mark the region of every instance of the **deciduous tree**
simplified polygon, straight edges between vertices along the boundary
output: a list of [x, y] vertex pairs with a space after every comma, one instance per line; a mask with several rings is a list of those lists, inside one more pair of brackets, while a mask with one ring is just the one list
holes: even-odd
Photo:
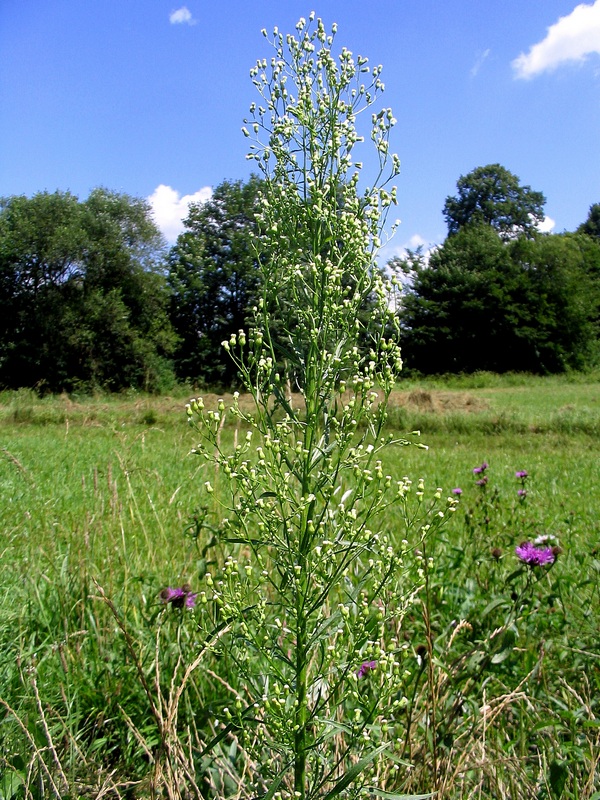
[[600, 241], [600, 203], [597, 203], [590, 206], [588, 217], [585, 222], [578, 227], [577, 232], [594, 237]]
[[448, 235], [453, 235], [468, 224], [479, 223], [490, 225], [505, 240], [513, 238], [518, 235], [532, 236], [544, 218], [545, 197], [541, 192], [535, 191], [528, 186], [522, 186], [518, 177], [499, 164], [492, 164], [475, 169], [466, 175], [460, 177], [457, 183], [457, 195], [449, 196], [446, 200], [443, 212], [448, 226]]
[[163, 242], [145, 201], [98, 188], [84, 202], [67, 192], [41, 192], [32, 197], [16, 196], [0, 200], [0, 319], [0, 383], [7, 387], [28, 386], [54, 392], [76, 388], [116, 390], [131, 386], [155, 390], [169, 375], [168, 355], [175, 339], [167, 317], [168, 294], [162, 270]]
[[598, 329], [600, 249], [589, 237], [574, 234], [540, 235], [532, 239], [522, 237], [506, 244], [489, 225], [469, 225], [448, 238], [442, 247], [433, 253], [428, 263], [417, 255], [394, 265], [411, 274], [411, 279], [401, 313], [403, 333], [403, 351], [407, 365], [426, 373], [489, 371], [528, 371], [542, 373], [584, 368], [596, 363], [598, 356]]
[[488, 225], [471, 225], [460, 230], [431, 255], [428, 264], [423, 258], [413, 257], [407, 263], [394, 265], [411, 274], [411, 286], [404, 297], [401, 313], [403, 355], [407, 366], [425, 373], [459, 372], [480, 369], [504, 371], [512, 367], [517, 340], [514, 331], [514, 322], [506, 315], [507, 297], [516, 294], [520, 276], [511, 261], [509, 252], [496, 232]]
[[228, 385], [236, 381], [236, 370], [220, 343], [246, 325], [250, 308], [256, 300], [259, 281], [256, 252], [253, 241], [257, 234], [256, 209], [261, 182], [255, 175], [247, 181], [225, 181], [218, 186], [209, 202], [191, 205], [185, 224], [186, 231], [180, 235], [169, 257], [169, 284], [172, 290], [171, 319], [180, 340], [175, 360], [179, 378], [210, 384]]

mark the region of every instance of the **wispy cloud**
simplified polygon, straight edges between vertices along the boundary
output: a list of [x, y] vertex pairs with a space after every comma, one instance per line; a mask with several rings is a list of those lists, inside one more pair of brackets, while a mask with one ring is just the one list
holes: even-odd
[[162, 184], [147, 198], [152, 208], [156, 223], [169, 243], [174, 244], [177, 238], [184, 230], [183, 220], [188, 216], [189, 207], [191, 203], [205, 202], [211, 198], [213, 189], [207, 185], [193, 194], [180, 196], [179, 192], [169, 186]]
[[590, 54], [600, 54], [600, 0], [596, 0], [591, 4], [580, 4], [568, 15], [560, 18], [556, 23], [548, 28], [546, 37], [541, 41], [530, 48], [527, 54], [523, 53], [511, 63], [517, 78], [530, 79], [546, 71], [552, 70], [567, 61], [582, 61]]
[[409, 250], [414, 251], [420, 247], [425, 254], [429, 252], [431, 246], [420, 234], [416, 233], [406, 241], [402, 243], [393, 240], [382, 246], [378, 254], [378, 260], [381, 265], [387, 264], [391, 260], [395, 258], [404, 259], [407, 255]]
[[186, 6], [182, 6], [182, 7], [171, 12], [169, 18], [170, 24], [183, 24], [192, 25], [197, 24], [189, 10]]
[[478, 54], [475, 63], [471, 69], [470, 73], [472, 77], [476, 76], [480, 70], [485, 60], [486, 60], [492, 51], [488, 48], [482, 52]]

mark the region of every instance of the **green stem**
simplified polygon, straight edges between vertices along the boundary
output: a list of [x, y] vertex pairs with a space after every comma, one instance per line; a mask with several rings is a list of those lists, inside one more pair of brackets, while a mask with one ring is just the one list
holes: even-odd
[[307, 625], [305, 610], [305, 571], [306, 563], [300, 565], [302, 569], [298, 582], [298, 588], [296, 598], [296, 699], [297, 703], [295, 719], [294, 754], [294, 784], [295, 796], [301, 800], [305, 800], [306, 792], [306, 766], [308, 710], [307, 693]]

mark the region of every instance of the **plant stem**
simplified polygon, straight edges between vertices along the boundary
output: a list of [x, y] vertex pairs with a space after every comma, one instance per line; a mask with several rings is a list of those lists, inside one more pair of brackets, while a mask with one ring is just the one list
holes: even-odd
[[300, 800], [304, 800], [306, 793], [306, 762], [308, 709], [307, 704], [307, 621], [305, 608], [306, 570], [306, 564], [302, 562], [296, 597], [296, 700], [297, 704], [295, 719], [294, 754], [294, 784], [295, 796]]

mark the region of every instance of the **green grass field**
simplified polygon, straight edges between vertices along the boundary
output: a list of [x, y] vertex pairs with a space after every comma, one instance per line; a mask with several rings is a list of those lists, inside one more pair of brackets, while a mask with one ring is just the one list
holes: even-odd
[[[431, 563], [423, 609], [406, 619], [407, 663], [414, 674], [410, 716], [401, 721], [408, 733], [398, 763], [398, 792], [421, 793], [436, 789], [443, 798], [600, 798], [600, 382], [597, 376], [573, 376], [569, 379], [481, 376], [443, 381], [405, 382], [393, 397], [389, 428], [399, 434], [418, 429], [429, 449], [397, 448], [383, 466], [396, 478], [424, 479], [426, 491], [463, 489], [459, 507], [440, 538], [425, 541]], [[194, 660], [195, 629], [163, 619], [160, 589], [188, 582], [199, 591], [208, 562], [220, 563], [225, 552], [217, 545], [207, 550], [208, 535], [192, 536], [194, 516], [205, 505], [210, 519], [219, 519], [218, 477], [191, 451], [196, 437], [186, 422], [184, 394], [174, 397], [37, 398], [29, 392], [0, 395], [0, 640], [0, 799], [28, 797], [194, 797], [192, 789], [173, 786], [175, 772], [164, 767], [176, 750], [150, 711], [153, 702], [164, 715], [185, 664]], [[229, 759], [231, 775], [216, 774], [211, 754], [195, 755], [219, 729], [217, 720], [228, 700], [229, 665], [208, 657], [181, 691], [178, 720], [168, 731], [194, 768], [204, 796], [241, 796], [242, 746], [230, 736], [214, 746]], [[520, 570], [513, 547], [541, 535], [556, 536], [562, 550], [549, 571]], [[486, 487], [476, 487], [472, 468], [488, 462]], [[528, 470], [526, 498], [518, 498], [517, 470]], [[226, 424], [221, 435], [231, 445], [242, 432]], [[430, 647], [431, 667], [421, 669], [423, 646]], [[218, 490], [209, 498], [202, 488], [210, 479]], [[384, 522], [394, 534], [394, 515]]]

